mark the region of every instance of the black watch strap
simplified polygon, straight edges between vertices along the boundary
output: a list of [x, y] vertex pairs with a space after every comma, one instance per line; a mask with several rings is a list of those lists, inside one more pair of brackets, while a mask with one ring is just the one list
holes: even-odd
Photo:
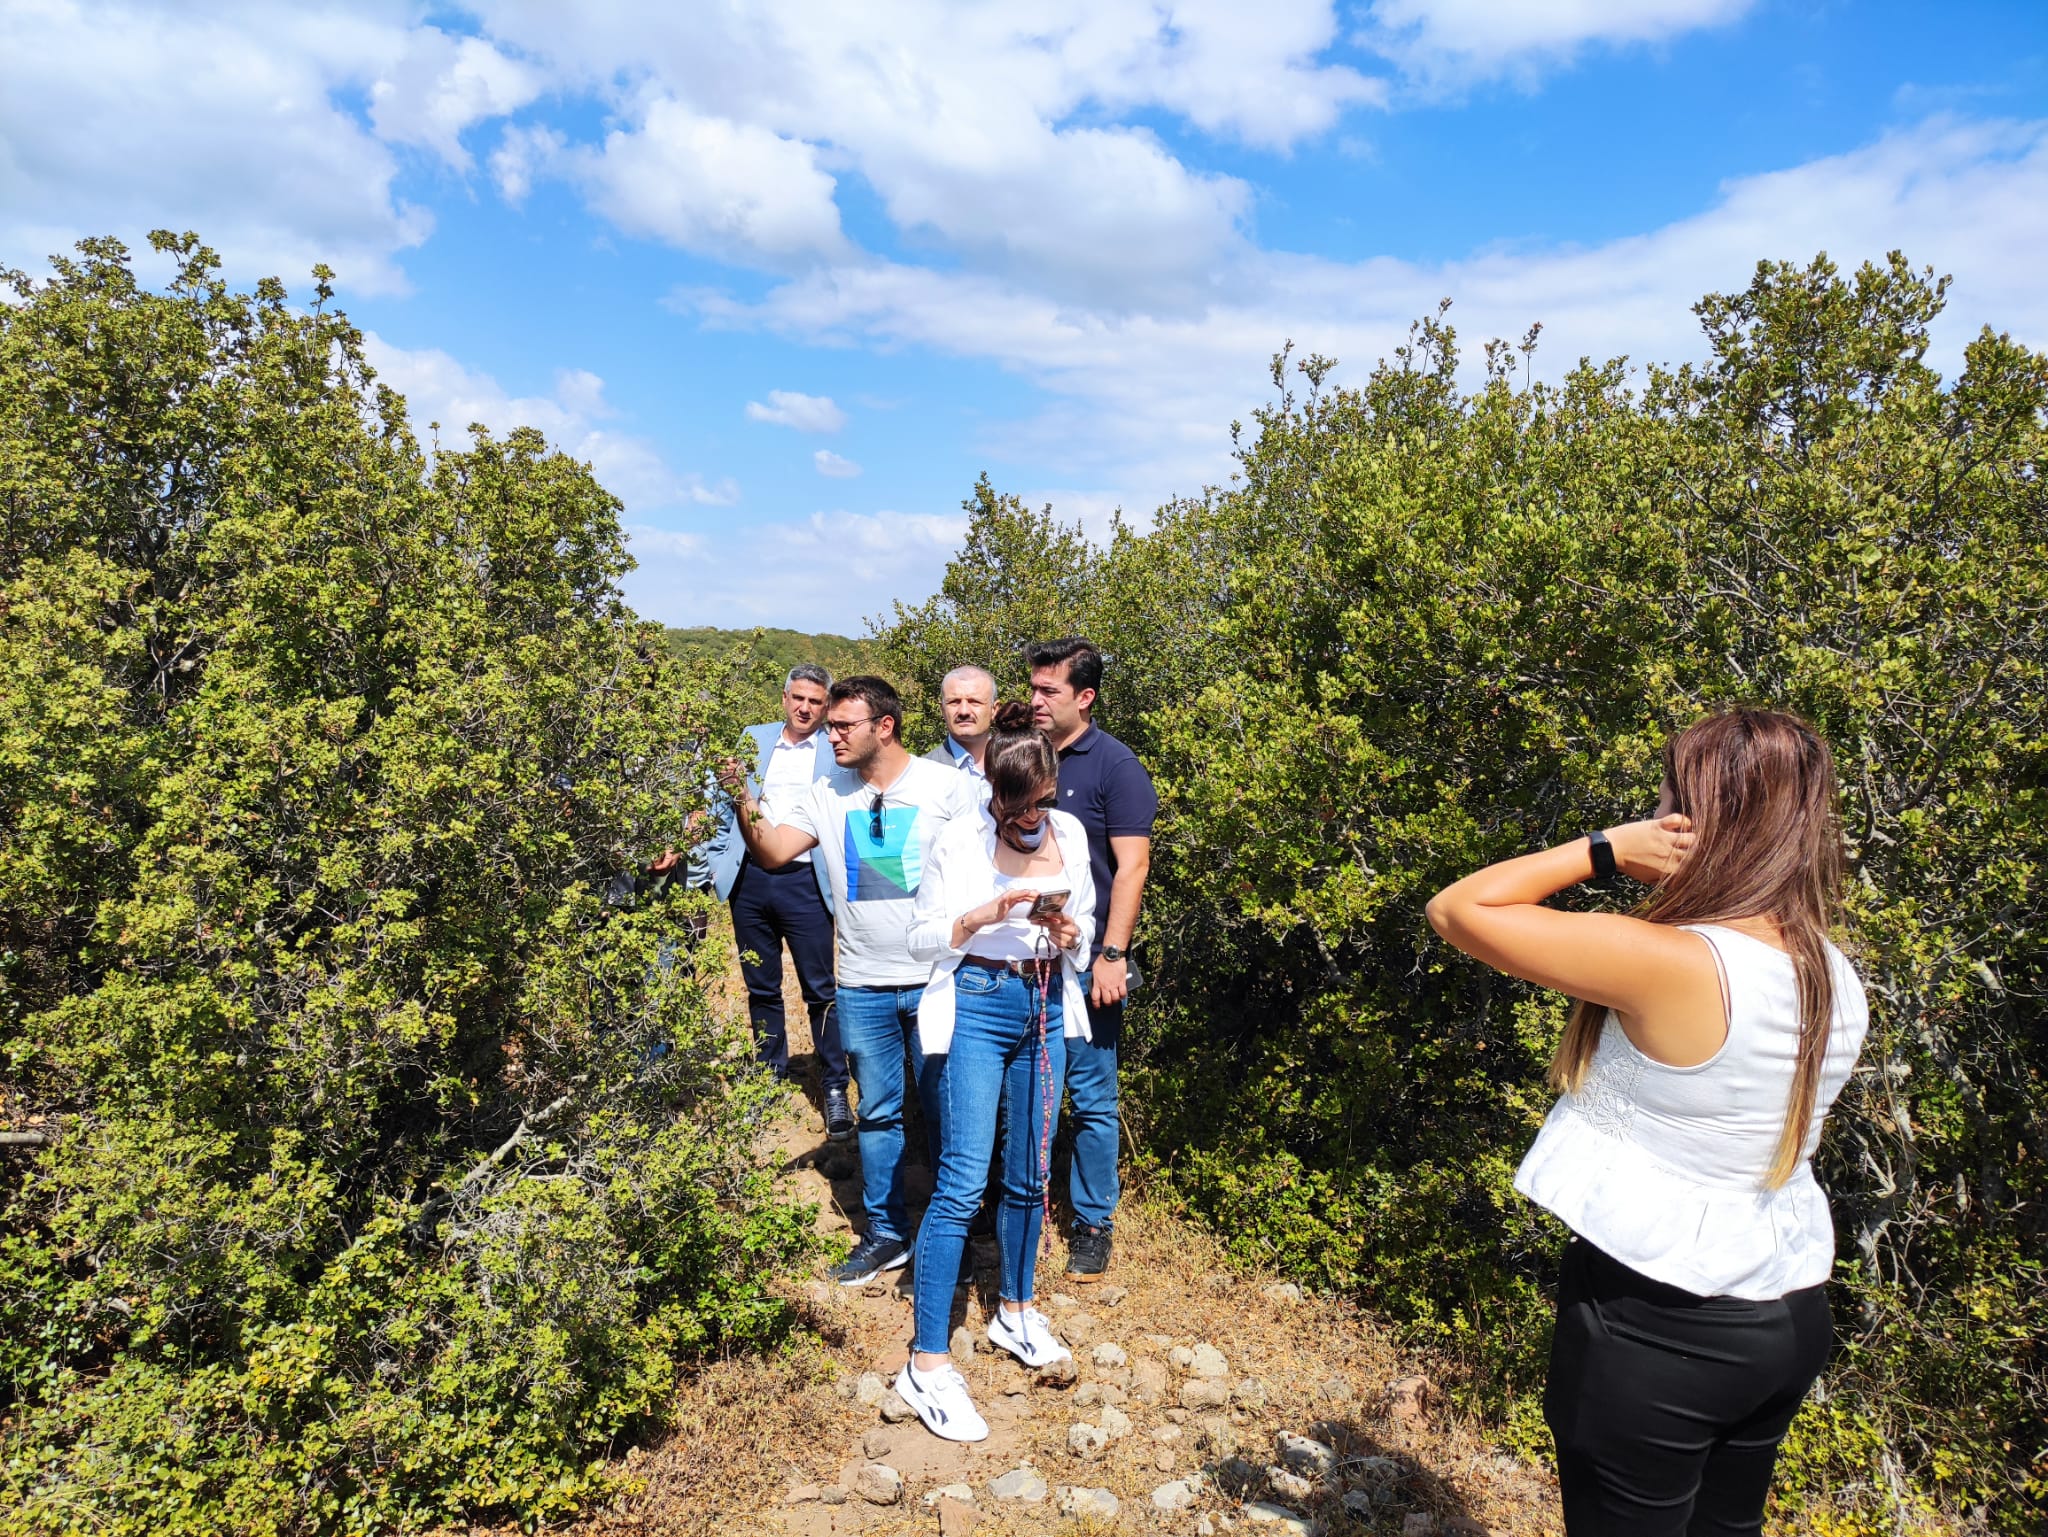
[[1589, 842], [1594, 880], [1602, 882], [1611, 882], [1618, 873], [1614, 850], [1604, 831], [1592, 830], [1585, 835]]

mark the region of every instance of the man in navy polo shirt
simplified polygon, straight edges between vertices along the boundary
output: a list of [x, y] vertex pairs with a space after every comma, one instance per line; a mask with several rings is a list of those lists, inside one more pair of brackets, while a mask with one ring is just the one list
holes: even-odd
[[1085, 639], [1073, 637], [1033, 645], [1027, 650], [1035, 722], [1051, 736], [1059, 758], [1059, 804], [1086, 829], [1098, 899], [1093, 966], [1082, 982], [1089, 999], [1090, 1039], [1069, 1039], [1066, 1079], [1074, 1130], [1069, 1199], [1075, 1217], [1069, 1236], [1068, 1278], [1080, 1283], [1100, 1281], [1108, 1269], [1114, 1213], [1119, 1197], [1118, 1057], [1126, 996], [1139, 977], [1127, 958], [1149, 868], [1151, 833], [1159, 803], [1148, 773], [1130, 748], [1093, 725], [1092, 711], [1102, 676], [1102, 655]]

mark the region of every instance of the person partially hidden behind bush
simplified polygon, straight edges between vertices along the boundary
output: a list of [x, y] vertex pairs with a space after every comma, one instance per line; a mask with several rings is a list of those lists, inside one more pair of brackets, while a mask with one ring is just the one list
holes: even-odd
[[[1560, 1096], [1517, 1173], [1516, 1188], [1560, 1218], [1574, 1233], [1564, 1254], [1544, 1411], [1556, 1442], [1565, 1521], [1570, 1537], [1758, 1534], [1780, 1441], [1831, 1349], [1832, 1326], [1824, 1289], [1835, 1255], [1832, 1217], [1809, 1164], [1827, 1112], [1851, 1072], [1868, 1027], [1865, 994], [1854, 969], [1832, 942], [1844, 862], [1831, 753], [1809, 725], [1784, 713], [1739, 708], [1703, 719], [1667, 744], [1657, 816], [1487, 867], [1436, 894], [1428, 920], [1449, 943], [1499, 970], [1578, 999], [1550, 1071]], [[1619, 871], [1653, 888], [1632, 915], [1555, 911], [1542, 903], [1561, 889]]]

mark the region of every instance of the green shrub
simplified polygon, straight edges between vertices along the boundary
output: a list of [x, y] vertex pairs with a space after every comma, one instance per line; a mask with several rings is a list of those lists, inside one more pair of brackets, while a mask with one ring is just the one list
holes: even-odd
[[1786, 1460], [1793, 1499], [1826, 1496], [1831, 1514], [1982, 1507], [2001, 1531], [2034, 1531], [2048, 1487], [2043, 1070], [2044, 622], [2048, 607], [2048, 359], [1989, 331], [1968, 344], [1962, 374], [1944, 383], [1922, 360], [1943, 287], [1895, 257], [1846, 276], [1829, 263], [1761, 266], [1748, 290], [1700, 303], [1710, 360], [1675, 370], [1582, 362], [1555, 386], [1527, 379], [1518, 347], [1492, 343], [1471, 389], [1441, 313], [1354, 389], [1332, 388], [1328, 359], [1275, 359], [1276, 402], [1257, 414], [1231, 484], [1124, 529], [1092, 560], [1061, 549], [1074, 533], [983, 486], [968, 543], [932, 604], [900, 611], [882, 636], [898, 666], [928, 686], [951, 660], [1006, 657], [1034, 634], [1082, 629], [1110, 651], [1105, 720], [1149, 762], [1164, 798], [1140, 943], [1150, 983], [1133, 1014], [1129, 1104], [1151, 1162], [1245, 1254], [1353, 1292], [1466, 1363], [1469, 1399], [1521, 1425], [1544, 1358], [1559, 1228], [1512, 1194], [1511, 1175], [1550, 1101], [1541, 1077], [1562, 1020], [1561, 1004], [1449, 952], [1422, 921], [1428, 895], [1478, 865], [1648, 811], [1665, 736], [1720, 701], [1764, 701], [1809, 715], [1837, 748], [1855, 864], [1847, 935], [1873, 999], [1873, 1034], [1820, 1155], [1847, 1258], [1833, 1295], [1845, 1346]]
[[322, 285], [311, 313], [292, 311], [275, 282], [236, 296], [192, 237], [156, 239], [180, 269], [166, 293], [139, 288], [119, 245], [95, 241], [0, 310], [0, 1108], [53, 1140], [0, 1148], [0, 1532], [286, 1532], [418, 1529], [479, 1515], [541, 1521], [583, 1508], [607, 1489], [606, 1452], [659, 1421], [682, 1366], [716, 1346], [774, 1338], [784, 1318], [762, 1285], [808, 1246], [806, 1215], [779, 1206], [749, 1142], [771, 1094], [697, 988], [675, 906], [605, 900], [615, 878], [687, 834], [702, 799], [704, 743], [729, 738], [732, 671], [682, 663], [619, 599], [625, 556], [613, 498], [529, 430], [424, 455]]

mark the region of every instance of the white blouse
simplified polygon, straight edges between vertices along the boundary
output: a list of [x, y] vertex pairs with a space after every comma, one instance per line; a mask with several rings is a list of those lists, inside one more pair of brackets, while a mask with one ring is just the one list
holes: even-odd
[[[921, 1049], [929, 1056], [948, 1052], [955, 1019], [954, 976], [967, 947], [955, 948], [950, 941], [955, 920], [996, 896], [996, 824], [985, 807], [977, 816], [957, 816], [945, 825], [928, 850], [915, 902], [907, 943], [913, 958], [934, 965], [920, 1002], [917, 1025]], [[1087, 1003], [1078, 978], [1089, 962], [1096, 901], [1086, 833], [1073, 815], [1056, 809], [1047, 814], [1064, 866], [1065, 883], [1071, 893], [1063, 911], [1079, 926], [1075, 947], [1062, 953], [1063, 1035], [1086, 1037], [1089, 1032]]]
[[1767, 1300], [1827, 1280], [1835, 1258], [1833, 1219], [1809, 1163], [1828, 1110], [1851, 1074], [1868, 1028], [1867, 1002], [1861, 983], [1847, 959], [1830, 945], [1836, 1002], [1816, 1103], [1801, 1163], [1786, 1185], [1763, 1188], [1781, 1131], [1798, 1052], [1800, 1013], [1792, 957], [1735, 929], [1686, 925], [1710, 944], [1726, 987], [1729, 1035], [1708, 1062], [1681, 1069], [1653, 1061], [1630, 1042], [1611, 1010], [1580, 1090], [1560, 1096], [1516, 1174], [1515, 1189], [1562, 1219], [1570, 1229], [1640, 1274], [1698, 1295]]

